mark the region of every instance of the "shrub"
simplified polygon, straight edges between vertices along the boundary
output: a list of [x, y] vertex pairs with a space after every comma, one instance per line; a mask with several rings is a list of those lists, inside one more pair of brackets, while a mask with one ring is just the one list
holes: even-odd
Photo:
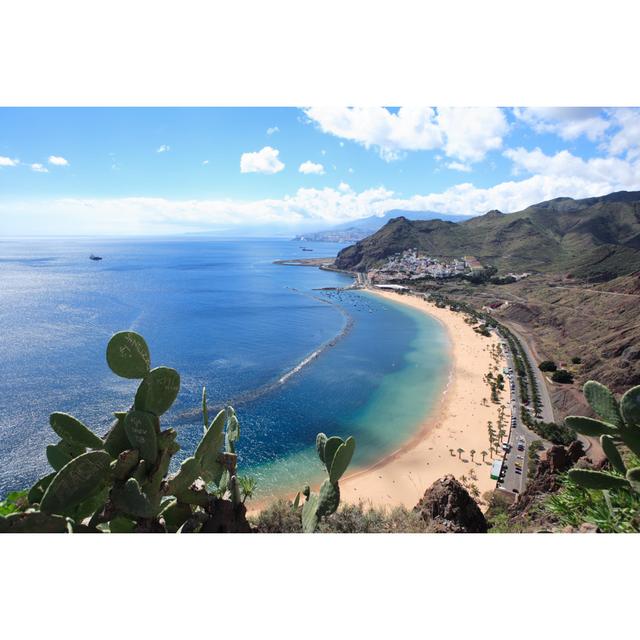
[[560, 383], [573, 383], [573, 374], [566, 370], [561, 369], [555, 371], [552, 375], [552, 381]]
[[572, 363], [577, 365], [581, 364], [582, 361], [580, 357], [572, 357], [571, 360]]
[[540, 421], [529, 420], [526, 424], [534, 432], [541, 437], [555, 444], [567, 446], [577, 438], [574, 430], [564, 424], [548, 423]]
[[538, 367], [541, 371], [548, 372], [554, 372], [557, 370], [557, 366], [554, 362], [549, 360], [544, 360], [546, 361], [541, 362]]

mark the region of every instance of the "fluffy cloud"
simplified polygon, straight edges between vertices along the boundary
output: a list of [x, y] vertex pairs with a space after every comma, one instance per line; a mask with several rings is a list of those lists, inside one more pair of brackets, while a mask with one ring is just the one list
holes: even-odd
[[619, 129], [612, 137], [607, 147], [610, 153], [617, 154], [627, 153], [628, 158], [632, 159], [640, 156], [640, 109], [621, 109], [612, 110], [612, 119], [615, 126]]
[[266, 146], [259, 151], [243, 153], [240, 160], [240, 167], [241, 173], [257, 173], [274, 174], [283, 170], [285, 166], [278, 158], [279, 150]]
[[512, 160], [516, 169], [558, 180], [566, 179], [581, 180], [595, 187], [602, 194], [608, 191], [615, 191], [629, 189], [636, 189], [640, 184], [640, 162], [633, 162], [614, 157], [595, 157], [585, 160], [564, 150], [550, 156], [545, 154], [538, 148], [530, 151], [521, 147], [514, 149], [508, 149], [504, 152], [505, 156]]
[[52, 155], [48, 157], [48, 163], [52, 165], [59, 166], [67, 166], [70, 164], [69, 163], [64, 157]]
[[582, 107], [547, 107], [545, 108], [517, 108], [512, 111], [518, 120], [523, 121], [538, 133], [553, 133], [565, 140], [574, 140], [583, 135], [592, 141], [601, 139], [611, 124], [604, 116], [604, 112], [600, 108]]
[[483, 159], [487, 152], [501, 147], [503, 137], [509, 129], [503, 111], [497, 108], [469, 108], [453, 107], [437, 109], [425, 107], [418, 108], [402, 107], [395, 114], [383, 107], [343, 107], [335, 108], [313, 107], [305, 109], [305, 113], [323, 132], [354, 141], [367, 148], [375, 148], [383, 159], [390, 161], [398, 159], [404, 152], [411, 151], [441, 149], [449, 156], [465, 162], [475, 162]]
[[266, 134], [270, 136], [278, 132], [279, 132], [279, 128], [276, 126], [272, 127], [270, 127], [266, 130]]
[[13, 159], [9, 157], [4, 156], [0, 156], [0, 167], [12, 167], [16, 166], [20, 163], [17, 159]]
[[477, 162], [483, 159], [488, 151], [499, 149], [502, 145], [502, 139], [508, 131], [508, 123], [503, 113], [500, 109], [492, 107], [472, 108], [454, 108], [449, 107], [438, 109], [437, 121], [445, 139], [444, 150], [447, 156], [456, 158], [464, 162]]
[[468, 164], [466, 164], [454, 161], [447, 164], [446, 167], [452, 170], [460, 171], [465, 172], [470, 172], [473, 168]]
[[305, 174], [315, 174], [322, 175], [325, 173], [323, 165], [319, 163], [315, 163], [309, 160], [302, 163], [299, 167], [299, 172]]
[[170, 151], [170, 146], [168, 145], [162, 144], [157, 148], [156, 153], [164, 153]]
[[35, 172], [43, 173], [47, 173], [49, 171], [48, 170], [43, 164], [39, 163], [34, 163], [30, 165], [30, 168]]
[[307, 231], [397, 209], [455, 214], [481, 214], [495, 208], [506, 212], [520, 210], [532, 204], [562, 196], [581, 198], [600, 195], [621, 190], [640, 190], [640, 158], [634, 160], [612, 157], [580, 158], [565, 150], [549, 156], [539, 149], [529, 150], [520, 147], [506, 150], [504, 154], [521, 174], [531, 174], [521, 179], [510, 180], [482, 189], [467, 181], [438, 192], [401, 197], [382, 186], [358, 192], [342, 181], [337, 188], [299, 189], [291, 196], [250, 201], [234, 200], [170, 200], [162, 198], [66, 199], [34, 201], [0, 201], [0, 233], [26, 233], [36, 226], [46, 233], [71, 234], [125, 234], [170, 233], [194, 230], [205, 230], [223, 234], [251, 233], [269, 235]]

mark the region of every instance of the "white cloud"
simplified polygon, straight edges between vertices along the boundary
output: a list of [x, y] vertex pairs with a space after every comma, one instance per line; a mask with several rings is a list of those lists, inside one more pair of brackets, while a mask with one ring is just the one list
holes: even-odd
[[602, 109], [590, 107], [538, 107], [534, 108], [516, 108], [512, 111], [516, 117], [526, 123], [537, 133], [553, 133], [565, 140], [574, 140], [583, 135], [592, 141], [601, 139], [611, 124], [605, 117]]
[[206, 230], [223, 234], [255, 233], [266, 235], [304, 231], [383, 213], [392, 209], [459, 214], [481, 214], [493, 208], [507, 212], [520, 210], [532, 204], [562, 196], [581, 198], [601, 195], [620, 190], [640, 190], [640, 158], [634, 161], [613, 157], [583, 159], [565, 151], [548, 156], [539, 149], [515, 148], [503, 152], [520, 171], [533, 174], [523, 179], [506, 181], [487, 188], [481, 188], [468, 181], [439, 192], [400, 197], [383, 186], [356, 192], [344, 181], [337, 188], [299, 189], [291, 196], [250, 201], [234, 200], [169, 200], [161, 198], [66, 199], [16, 202], [0, 200], [0, 233], [27, 233], [35, 227], [44, 233], [69, 234], [121, 234], [172, 233], [194, 230]]
[[610, 153], [618, 155], [626, 152], [629, 159], [640, 157], [640, 109], [619, 108], [612, 111], [612, 116], [613, 124], [620, 129], [612, 136], [607, 147]]
[[67, 166], [70, 164], [69, 163], [65, 158], [60, 156], [50, 155], [48, 158], [48, 163], [52, 165], [59, 166]]
[[453, 170], [465, 172], [470, 172], [473, 168], [468, 164], [461, 163], [456, 161], [454, 161], [447, 164], [446, 167]]
[[466, 162], [475, 162], [483, 159], [487, 152], [501, 147], [502, 139], [509, 129], [503, 111], [495, 107], [479, 108], [448, 107], [436, 110], [428, 107], [403, 107], [394, 113], [383, 107], [371, 107], [317, 108], [313, 107], [305, 110], [305, 114], [324, 132], [359, 143], [366, 148], [375, 148], [385, 161], [397, 160], [407, 151], [443, 149], [448, 156]]
[[280, 131], [278, 127], [276, 126], [272, 127], [270, 127], [266, 130], [266, 134], [270, 136]]
[[315, 163], [309, 160], [302, 163], [299, 167], [299, 172], [305, 174], [311, 174], [324, 175], [325, 171], [323, 165], [319, 163]]
[[207, 165], [209, 164], [209, 160], [204, 160], [202, 163], [203, 165]]
[[556, 180], [571, 179], [577, 181], [581, 180], [595, 186], [597, 191], [601, 194], [640, 186], [640, 161], [634, 162], [614, 157], [595, 157], [585, 160], [572, 154], [566, 150], [561, 151], [551, 156], [547, 155], [538, 148], [530, 151], [520, 147], [515, 149], [507, 149], [503, 154], [512, 161], [517, 169]]
[[156, 153], [164, 153], [170, 151], [170, 146], [165, 144], [162, 144], [156, 149]]
[[350, 167], [348, 170], [348, 173], [352, 174], [354, 173], [354, 169]]
[[13, 167], [18, 165], [19, 164], [19, 160], [4, 156], [0, 156], [0, 167]]
[[39, 163], [34, 163], [30, 165], [30, 168], [35, 172], [43, 173], [47, 173], [49, 171], [48, 170], [43, 164]]
[[241, 173], [251, 173], [255, 172], [259, 173], [274, 174], [283, 170], [285, 166], [278, 158], [279, 150], [267, 146], [256, 152], [251, 152], [243, 153], [240, 160], [240, 165]]
[[487, 152], [498, 149], [502, 146], [502, 139], [508, 131], [508, 125], [505, 115], [500, 109], [492, 107], [466, 108], [452, 107], [438, 108], [436, 120], [445, 138], [444, 150], [447, 156], [459, 159], [464, 162], [477, 162], [482, 160]]

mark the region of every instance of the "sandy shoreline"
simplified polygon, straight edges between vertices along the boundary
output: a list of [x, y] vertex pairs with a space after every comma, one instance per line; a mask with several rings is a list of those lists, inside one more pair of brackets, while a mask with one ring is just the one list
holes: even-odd
[[[486, 374], [504, 366], [504, 358], [498, 364], [491, 354], [491, 345], [500, 343], [496, 336], [482, 337], [466, 322], [463, 314], [440, 308], [419, 298], [375, 290], [375, 294], [401, 304], [406, 304], [439, 320], [445, 327], [449, 335], [452, 361], [449, 380], [440, 404], [426, 419], [412, 439], [399, 449], [368, 469], [359, 470], [345, 477], [341, 482], [342, 501], [354, 503], [362, 502], [378, 506], [403, 505], [410, 508], [414, 506], [433, 482], [447, 474], [452, 474], [459, 479], [475, 475], [476, 479], [471, 480], [481, 494], [495, 488], [495, 481], [490, 479], [491, 455], [487, 455], [483, 463], [482, 451], [489, 452], [488, 421], [497, 423], [499, 405], [490, 401], [490, 388], [483, 378]], [[507, 407], [505, 417], [509, 418], [508, 388], [501, 395], [501, 403]], [[471, 449], [476, 451], [472, 462], [470, 454]], [[459, 455], [458, 448], [464, 449]]]
[[[434, 481], [450, 473], [458, 479], [475, 485], [480, 495], [495, 488], [495, 481], [490, 478], [492, 457], [489, 452], [483, 461], [482, 451], [490, 451], [487, 423], [497, 424], [499, 404], [491, 403], [491, 390], [484, 378], [489, 371], [500, 372], [505, 364], [503, 356], [497, 362], [491, 352], [492, 345], [500, 343], [496, 336], [484, 337], [477, 333], [465, 321], [466, 315], [439, 308], [420, 298], [375, 290], [370, 291], [395, 303], [406, 304], [438, 320], [446, 329], [450, 343], [451, 365], [448, 382], [438, 405], [433, 408], [413, 436], [398, 449], [368, 468], [355, 470], [340, 481], [342, 502], [370, 504], [377, 507], [391, 507], [401, 505], [412, 509]], [[500, 401], [506, 408], [507, 425], [510, 417], [508, 384], [501, 394]], [[259, 500], [249, 505], [249, 511], [254, 514], [269, 504], [268, 500]], [[296, 491], [282, 493], [287, 497], [293, 497]], [[470, 454], [471, 449], [476, 451], [472, 462]]]

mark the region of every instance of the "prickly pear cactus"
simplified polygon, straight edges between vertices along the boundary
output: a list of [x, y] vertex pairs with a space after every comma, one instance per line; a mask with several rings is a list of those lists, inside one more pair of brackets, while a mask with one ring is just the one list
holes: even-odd
[[[307, 498], [303, 505], [301, 517], [304, 532], [314, 532], [321, 518], [329, 516], [337, 511], [340, 503], [340, 494], [339, 481], [351, 462], [355, 449], [355, 441], [354, 437], [348, 437], [346, 441], [337, 436], [328, 437], [323, 433], [318, 433], [316, 440], [316, 449], [319, 459], [324, 465], [329, 475], [321, 485], [319, 494], [311, 493], [309, 485], [305, 486], [301, 494]], [[294, 502], [293, 509], [297, 509], [300, 493]]]
[[626, 445], [636, 456], [640, 456], [640, 386], [634, 387], [624, 394], [619, 404], [612, 392], [606, 386], [590, 380], [584, 386], [585, 396], [593, 409], [604, 421], [580, 416], [568, 416], [564, 422], [578, 433], [590, 437], [598, 437], [612, 469], [612, 473], [578, 469], [571, 470], [568, 475], [576, 483], [586, 488], [606, 490], [621, 489], [640, 491], [640, 466], [627, 470], [618, 446], [622, 444]]
[[235, 449], [240, 436], [240, 424], [232, 407], [221, 410], [209, 425], [206, 392], [203, 388], [202, 405], [205, 431], [193, 455], [184, 460], [176, 473], [169, 475], [171, 459], [180, 450], [175, 429], [161, 429], [160, 416], [168, 410], [176, 399], [180, 386], [180, 374], [168, 367], [150, 368], [150, 356], [148, 346], [142, 337], [132, 332], [119, 332], [109, 342], [106, 355], [109, 367], [120, 377], [141, 379], [132, 408], [114, 413], [115, 420], [103, 440], [78, 419], [65, 413], [52, 413], [49, 424], [61, 440], [47, 446], [46, 453], [53, 472], [40, 479], [26, 494], [26, 505], [23, 512], [0, 518], [0, 532], [63, 531], [124, 532], [150, 531], [185, 532], [206, 531], [209, 520], [219, 523], [233, 513], [231, 528], [249, 529], [240, 493]]
[[136, 333], [128, 331], [124, 331], [115, 334], [110, 340], [107, 346], [106, 357], [108, 365], [115, 374], [121, 377], [131, 379], [142, 378], [147, 375], [150, 369], [150, 356], [149, 349], [143, 337]]

